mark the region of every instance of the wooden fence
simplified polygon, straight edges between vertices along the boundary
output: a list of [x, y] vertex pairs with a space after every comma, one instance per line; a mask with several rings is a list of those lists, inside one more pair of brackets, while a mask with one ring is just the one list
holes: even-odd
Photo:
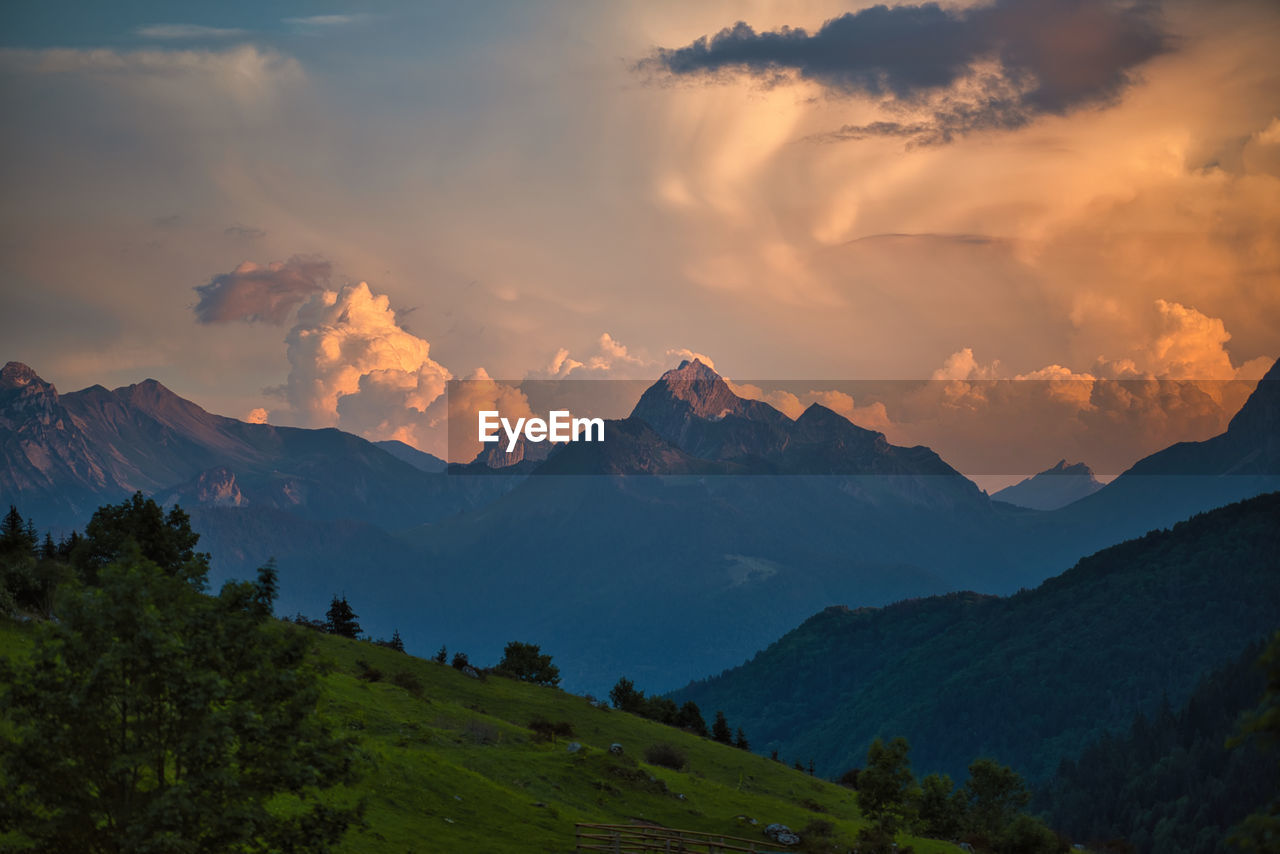
[[578, 823], [576, 827], [576, 852], [608, 852], [612, 854], [630, 854], [634, 852], [667, 852], [671, 854], [721, 854], [725, 852], [747, 852], [751, 854], [772, 854], [777, 850], [759, 841], [717, 834], [711, 834], [644, 824], [623, 825]]

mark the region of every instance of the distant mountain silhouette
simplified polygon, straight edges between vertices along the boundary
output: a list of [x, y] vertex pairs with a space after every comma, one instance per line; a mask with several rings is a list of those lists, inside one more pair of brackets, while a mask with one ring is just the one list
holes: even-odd
[[1019, 506], [1040, 510], [1055, 510], [1094, 493], [1103, 487], [1103, 483], [1097, 481], [1091, 468], [1084, 463], [1068, 464], [1064, 458], [1050, 468], [1020, 482], [993, 493], [990, 498]]

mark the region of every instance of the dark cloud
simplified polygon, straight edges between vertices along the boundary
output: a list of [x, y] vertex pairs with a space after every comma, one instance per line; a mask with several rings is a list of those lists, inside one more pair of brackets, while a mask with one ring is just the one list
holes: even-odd
[[1131, 81], [1131, 72], [1141, 63], [1170, 49], [1170, 39], [1161, 26], [1154, 4], [1120, 4], [1102, 0], [999, 0], [993, 5], [951, 11], [934, 4], [873, 7], [828, 20], [813, 34], [797, 27], [759, 33], [743, 21], [678, 49], [660, 49], [640, 66], [679, 75], [713, 75], [735, 71], [770, 80], [792, 74], [817, 82], [835, 93], [882, 98], [889, 106], [922, 109], [932, 118], [925, 122], [884, 122], [841, 128], [830, 139], [899, 136], [940, 143], [973, 130], [1020, 127], [1041, 114], [1064, 114], [1080, 107], [1111, 103]]
[[278, 325], [284, 322], [295, 307], [313, 293], [323, 288], [331, 273], [331, 263], [318, 257], [294, 256], [285, 262], [274, 262], [264, 267], [247, 261], [231, 272], [214, 276], [210, 283], [194, 287], [200, 298], [194, 309], [198, 322], [207, 324], [240, 321], [250, 322], [263, 321]]

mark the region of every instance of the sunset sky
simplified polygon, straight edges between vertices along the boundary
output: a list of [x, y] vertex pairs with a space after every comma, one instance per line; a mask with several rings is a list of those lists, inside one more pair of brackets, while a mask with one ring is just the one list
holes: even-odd
[[[333, 426], [442, 451], [432, 409], [448, 378], [653, 377], [695, 352], [740, 384], [792, 378], [893, 440], [943, 442], [936, 434], [894, 425], [907, 416], [830, 396], [838, 381], [895, 379], [1090, 378], [1258, 379], [1280, 350], [1280, 8], [1273, 2], [1115, 4], [1098, 0], [1037, 0], [880, 7], [848, 2], [372, 3], [353, 10], [334, 3], [21, 3], [0, 9], [3, 194], [0, 198], [0, 356], [26, 362], [63, 391], [155, 378], [214, 412], [282, 424]], [[1209, 411], [1160, 418], [1147, 445], [1216, 433], [1240, 401], [1234, 393], [1207, 396]], [[953, 387], [948, 406], [973, 402]]]

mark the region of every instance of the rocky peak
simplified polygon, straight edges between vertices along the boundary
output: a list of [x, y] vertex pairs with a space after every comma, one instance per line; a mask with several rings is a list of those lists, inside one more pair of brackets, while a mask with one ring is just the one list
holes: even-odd
[[1081, 462], [1075, 463], [1067, 463], [1065, 459], [1062, 459], [1052, 467], [1039, 473], [1045, 475], [1066, 475], [1092, 477], [1094, 473], [1090, 467], [1085, 463]]
[[743, 400], [733, 393], [720, 375], [699, 360], [683, 360], [678, 367], [668, 371], [645, 393], [633, 414], [638, 414], [646, 400], [655, 405], [663, 401], [681, 401], [688, 404], [691, 414], [701, 418], [717, 418], [738, 409]]
[[14, 360], [6, 363], [0, 371], [0, 388], [7, 389], [15, 389], [24, 387], [33, 384], [48, 385], [26, 364]]

